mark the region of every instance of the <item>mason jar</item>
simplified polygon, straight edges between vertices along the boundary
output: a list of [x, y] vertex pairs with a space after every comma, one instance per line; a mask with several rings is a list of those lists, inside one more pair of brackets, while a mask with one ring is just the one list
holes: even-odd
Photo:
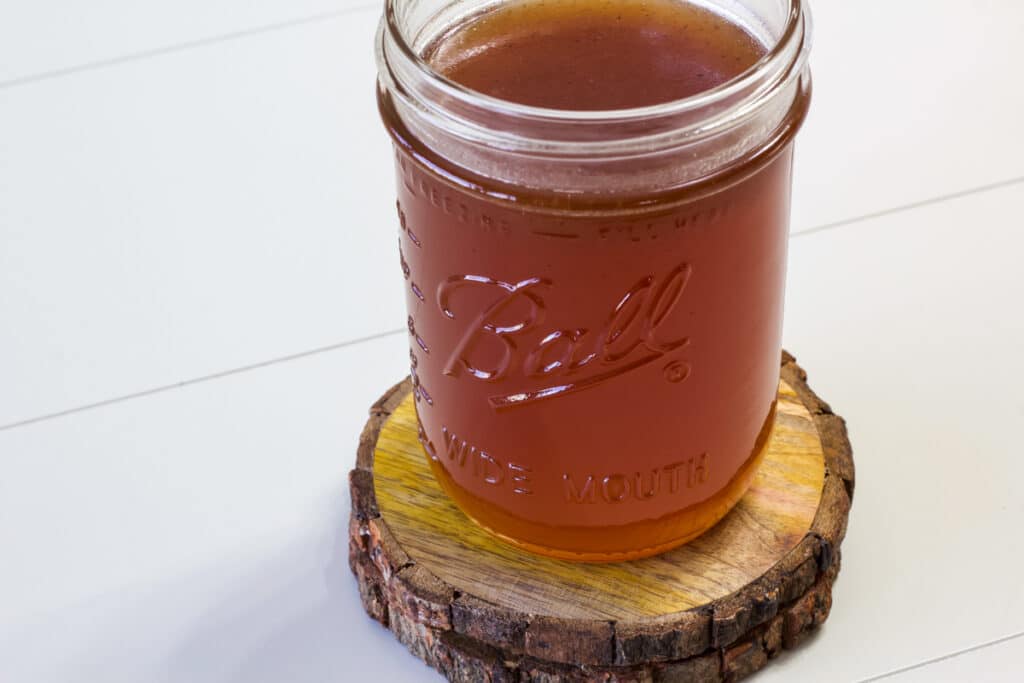
[[744, 27], [767, 51], [753, 67], [716, 87], [682, 99], [638, 108], [607, 110], [550, 109], [497, 99], [449, 81], [424, 59], [425, 50], [468, 17], [494, 4], [476, 0], [388, 0], [377, 41], [379, 113], [394, 142], [401, 270], [406, 282], [410, 362], [422, 447], [441, 486], [469, 519], [521, 548], [569, 560], [608, 561], [648, 556], [688, 541], [711, 527], [737, 503], [751, 482], [772, 434], [778, 388], [793, 144], [809, 105], [809, 15], [802, 0], [724, 0], [701, 3]]

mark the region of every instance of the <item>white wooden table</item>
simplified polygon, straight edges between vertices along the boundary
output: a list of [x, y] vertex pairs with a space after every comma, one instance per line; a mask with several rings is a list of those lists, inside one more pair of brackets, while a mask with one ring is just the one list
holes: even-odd
[[[1, 0], [0, 5], [0, 681], [186, 681], [427, 681], [439, 679], [362, 613], [346, 561], [347, 476], [366, 406], [405, 370], [401, 281], [398, 277], [389, 142], [375, 116], [372, 40], [380, 5], [352, 0], [188, 0], [160, 3]], [[785, 342], [810, 372], [812, 384], [849, 422], [858, 467], [856, 495], [832, 617], [814, 641], [759, 674], [758, 681], [1020, 681], [1024, 652], [1024, 271], [1024, 5], [1014, 0], [815, 1], [814, 110], [799, 140]]]

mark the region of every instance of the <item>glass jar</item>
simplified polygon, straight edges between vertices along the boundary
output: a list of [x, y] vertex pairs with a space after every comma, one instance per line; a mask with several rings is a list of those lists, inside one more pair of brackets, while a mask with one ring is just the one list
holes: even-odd
[[610, 111], [553, 110], [503, 101], [466, 89], [435, 72], [421, 56], [434, 39], [489, 4], [477, 1], [388, 0], [378, 38], [378, 102], [396, 154], [400, 260], [407, 287], [411, 374], [423, 448], [443, 489], [470, 518], [499, 536], [528, 550], [566, 559], [608, 561], [648, 556], [683, 543], [708, 529], [731, 509], [749, 486], [773, 430], [778, 382], [793, 140], [809, 106], [809, 18], [802, 0], [739, 0], [702, 3], [738, 23], [769, 48], [763, 59], [738, 77], [691, 97], [654, 106]]

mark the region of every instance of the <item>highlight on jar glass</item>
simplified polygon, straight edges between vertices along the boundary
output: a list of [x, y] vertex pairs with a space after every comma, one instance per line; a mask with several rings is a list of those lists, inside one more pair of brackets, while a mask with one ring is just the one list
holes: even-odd
[[612, 561], [648, 556], [685, 543], [712, 527], [739, 501], [751, 482], [773, 430], [778, 383], [793, 144], [809, 106], [809, 16], [802, 0], [454, 0], [388, 0], [378, 37], [378, 100], [381, 117], [394, 142], [401, 270], [406, 283], [411, 373], [424, 455], [446, 493], [476, 524], [529, 551], [571, 560]]

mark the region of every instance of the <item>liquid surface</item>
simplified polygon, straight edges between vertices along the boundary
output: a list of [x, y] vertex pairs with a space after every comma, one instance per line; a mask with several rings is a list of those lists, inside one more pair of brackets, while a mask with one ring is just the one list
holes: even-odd
[[[791, 138], [806, 107], [794, 106], [793, 120], [767, 153], [741, 163], [728, 177], [672, 193], [654, 187], [635, 212], [579, 209], [602, 205], [597, 197], [574, 194], [567, 210], [549, 210], [534, 188], [521, 192], [500, 185], [505, 201], [487, 195], [487, 180], [466, 174], [409, 132], [384, 94], [380, 111], [396, 142], [401, 262], [406, 283], [411, 368], [422, 442], [438, 480], [459, 507], [483, 526], [521, 547], [561, 558], [606, 561], [646, 556], [692, 539], [723, 517], [747, 490], [773, 428], [778, 377], [791, 167]], [[586, 109], [640, 106], [679, 98], [716, 85], [748, 69], [765, 51], [740, 28], [691, 5], [658, 1], [605, 3], [553, 0], [507, 5], [451, 31], [424, 55], [448, 77], [490, 95], [539, 106]]]
[[648, 106], [690, 96], [724, 83], [747, 70], [764, 55], [766, 49], [741, 27], [695, 5], [665, 0], [529, 0], [509, 3], [465, 23], [433, 45], [425, 56], [432, 66], [448, 78], [487, 95], [523, 104], [560, 109], [597, 110]]

